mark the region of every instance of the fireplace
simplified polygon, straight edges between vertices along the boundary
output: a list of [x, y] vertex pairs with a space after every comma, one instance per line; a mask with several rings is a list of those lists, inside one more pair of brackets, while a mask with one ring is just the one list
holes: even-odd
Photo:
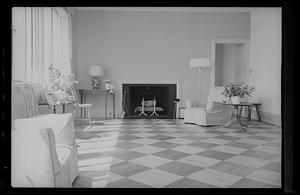
[[[173, 118], [174, 106], [173, 100], [176, 99], [176, 84], [122, 84], [122, 88], [123, 98], [122, 105], [125, 112], [124, 118], [134, 118], [136, 119], [141, 118], [145, 119], [146, 118]], [[144, 106], [143, 107], [142, 102], [144, 102]]]

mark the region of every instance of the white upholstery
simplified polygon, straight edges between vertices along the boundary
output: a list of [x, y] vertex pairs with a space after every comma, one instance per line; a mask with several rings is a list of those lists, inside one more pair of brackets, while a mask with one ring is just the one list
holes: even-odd
[[[21, 112], [17, 111], [17, 107], [13, 106], [12, 116], [18, 118], [12, 121], [11, 144], [12, 149], [11, 151], [12, 157], [11, 162], [12, 168], [11, 177], [11, 183], [13, 187], [72, 187], [72, 183], [78, 175], [78, 170], [77, 149], [75, 141], [75, 130], [73, 122], [73, 118], [71, 113], [61, 114], [54, 114], [38, 115], [28, 118], [23, 118], [27, 116]], [[24, 101], [20, 96], [16, 97], [16, 92], [19, 90], [14, 89], [12, 96], [12, 104], [16, 103], [21, 111], [25, 111], [27, 110], [22, 108], [23, 104], [17, 101]]]
[[224, 101], [224, 96], [220, 94], [224, 91], [222, 87], [214, 87], [210, 89], [207, 102], [206, 108], [202, 107], [198, 107], [186, 108], [184, 111], [184, 122], [186, 123], [190, 123], [197, 124], [203, 126], [217, 125], [221, 125], [226, 123], [230, 121], [230, 118], [233, 110], [234, 109], [230, 106], [223, 105], [215, 102], [222, 102], [223, 99]]

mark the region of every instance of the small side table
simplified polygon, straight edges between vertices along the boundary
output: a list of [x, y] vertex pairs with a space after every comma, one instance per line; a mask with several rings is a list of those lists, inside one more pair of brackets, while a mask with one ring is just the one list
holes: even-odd
[[248, 121], [251, 121], [251, 116], [253, 105], [255, 107], [258, 119], [258, 121], [261, 121], [261, 117], [260, 113], [259, 106], [261, 106], [261, 103], [252, 103], [252, 106], [248, 106]]

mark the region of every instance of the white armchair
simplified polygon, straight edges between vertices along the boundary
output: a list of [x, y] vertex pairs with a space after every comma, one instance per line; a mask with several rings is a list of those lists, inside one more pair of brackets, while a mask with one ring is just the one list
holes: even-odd
[[22, 119], [18, 119], [13, 122], [12, 134], [12, 148], [11, 152], [12, 156], [12, 170], [11, 174], [12, 178], [12, 186], [17, 187], [72, 187], [72, 183], [78, 174], [77, 150], [75, 140], [75, 131], [71, 113], [65, 114], [52, 114]]
[[77, 147], [75, 141], [75, 126], [74, 128], [72, 113], [60, 114], [49, 114], [39, 115], [37, 104], [40, 100], [42, 91], [41, 86], [21, 83], [13, 83], [12, 88], [12, 119], [11, 142], [11, 185], [14, 187], [72, 187], [72, 183], [78, 175]]
[[216, 102], [222, 102], [223, 99], [224, 101], [224, 96], [220, 94], [223, 92], [223, 87], [212, 87], [209, 92], [206, 108], [204, 107], [196, 107], [186, 108], [184, 111], [184, 122], [187, 123], [191, 123], [203, 126], [221, 125], [229, 122], [232, 114], [233, 108], [234, 107], [223, 105]]

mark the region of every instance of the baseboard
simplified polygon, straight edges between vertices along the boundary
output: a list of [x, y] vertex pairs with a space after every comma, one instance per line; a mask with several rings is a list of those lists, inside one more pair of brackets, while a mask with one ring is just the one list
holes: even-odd
[[[261, 120], [267, 123], [275, 125], [281, 127], [281, 115], [279, 114], [270, 113], [268, 112], [261, 111], [260, 110]], [[258, 120], [257, 114], [255, 109], [253, 109], [251, 113], [251, 118], [254, 120]], [[244, 111], [243, 113], [243, 117], [247, 117], [247, 115]]]

